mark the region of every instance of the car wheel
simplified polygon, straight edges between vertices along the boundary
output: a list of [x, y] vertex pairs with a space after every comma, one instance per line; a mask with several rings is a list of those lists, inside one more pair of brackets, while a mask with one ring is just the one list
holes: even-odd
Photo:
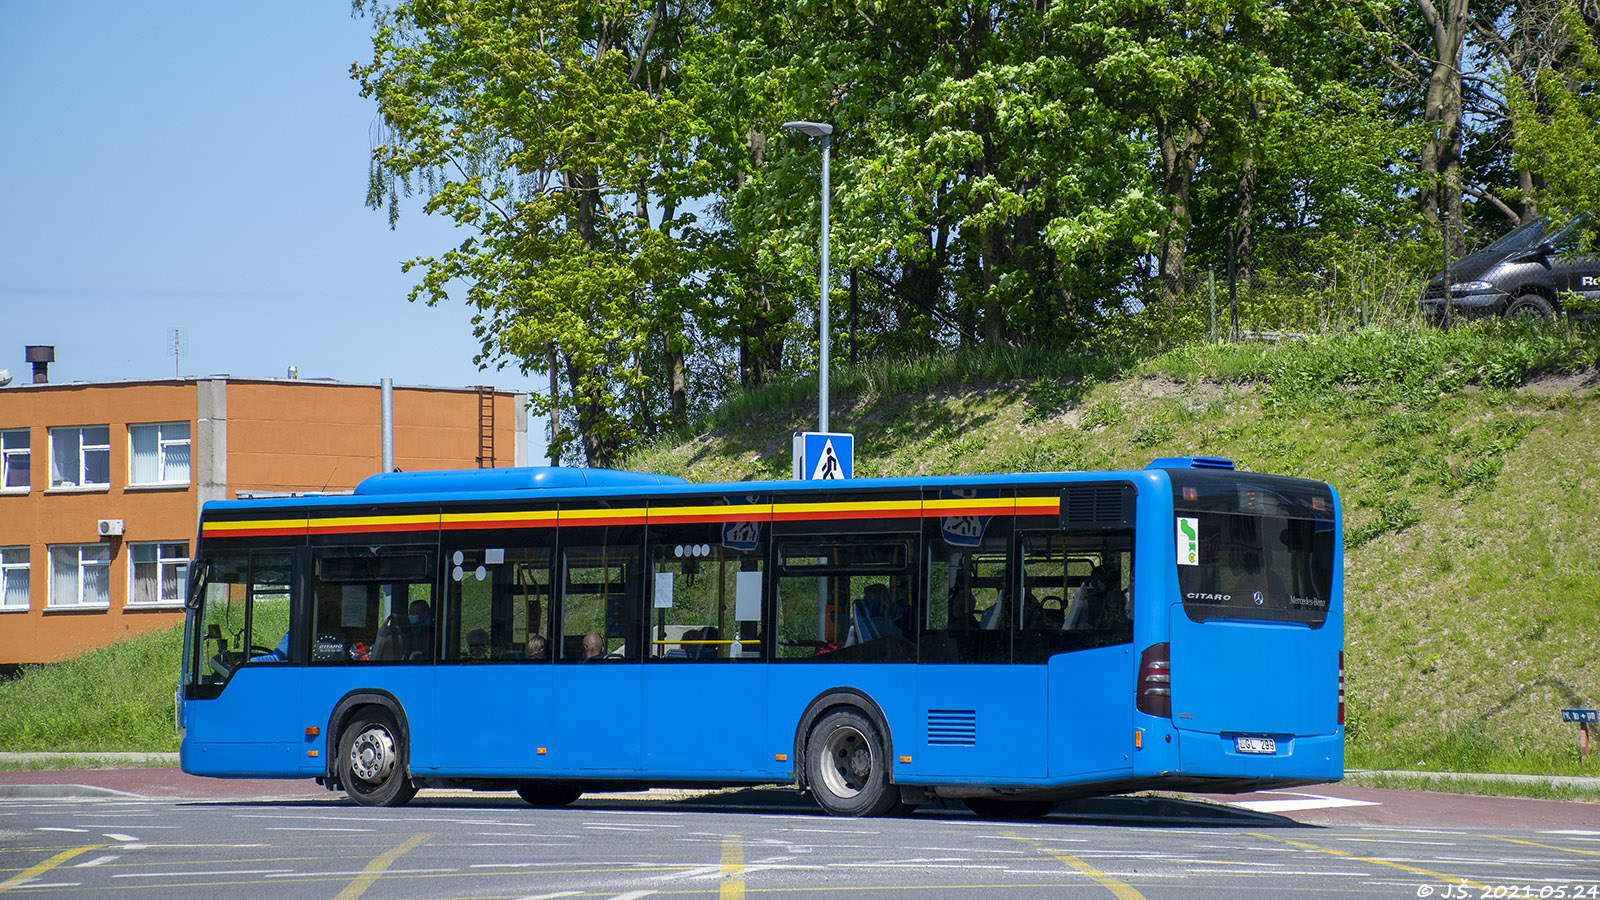
[[417, 793], [409, 778], [409, 756], [407, 744], [400, 733], [393, 715], [382, 707], [370, 707], [357, 715], [340, 737], [339, 774], [347, 795], [358, 804], [365, 806], [400, 806], [410, 801]]
[[885, 742], [865, 715], [854, 709], [841, 709], [828, 713], [813, 727], [806, 744], [806, 766], [808, 787], [819, 805], [830, 814], [840, 816], [882, 816], [898, 811], [900, 804], [899, 790], [890, 782], [890, 766]]
[[1508, 320], [1533, 324], [1552, 322], [1555, 317], [1555, 311], [1551, 303], [1539, 294], [1527, 294], [1515, 298], [1507, 308], [1505, 316]]

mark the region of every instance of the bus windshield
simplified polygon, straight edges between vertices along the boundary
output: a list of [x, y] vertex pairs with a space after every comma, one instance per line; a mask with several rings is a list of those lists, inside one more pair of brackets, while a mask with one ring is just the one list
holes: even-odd
[[1172, 472], [1173, 485], [1179, 585], [1186, 614], [1195, 622], [1222, 618], [1291, 622], [1318, 628], [1326, 621], [1331, 594], [1335, 536], [1330, 488], [1318, 482], [1267, 476], [1218, 475], [1197, 471]]

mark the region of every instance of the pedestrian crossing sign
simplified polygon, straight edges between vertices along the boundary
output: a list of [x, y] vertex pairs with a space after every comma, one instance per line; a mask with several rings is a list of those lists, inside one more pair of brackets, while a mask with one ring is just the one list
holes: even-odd
[[853, 477], [853, 433], [801, 432], [793, 435], [794, 467], [793, 474], [794, 480], [841, 480]]

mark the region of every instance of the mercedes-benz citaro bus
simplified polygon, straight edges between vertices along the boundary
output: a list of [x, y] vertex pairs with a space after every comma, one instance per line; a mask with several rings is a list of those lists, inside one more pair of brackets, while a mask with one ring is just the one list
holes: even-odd
[[536, 806], [569, 804], [585, 791], [793, 783], [834, 815], [880, 815], [956, 797], [981, 816], [1041, 816], [1059, 799], [1160, 787], [1225, 792], [1333, 781], [1343, 776], [1342, 552], [1338, 495], [1323, 482], [1237, 471], [1226, 458], [1163, 458], [1138, 471], [702, 484], [651, 474], [566, 467], [375, 474], [349, 494], [205, 503], [189, 588], [179, 715], [183, 771], [205, 776], [311, 778], [363, 805], [402, 805], [427, 786], [514, 791]]

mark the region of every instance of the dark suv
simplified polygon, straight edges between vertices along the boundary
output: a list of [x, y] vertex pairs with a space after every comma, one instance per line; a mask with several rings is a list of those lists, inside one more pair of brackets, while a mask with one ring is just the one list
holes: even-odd
[[[1585, 224], [1592, 224], [1592, 217], [1582, 217], [1548, 234], [1546, 219], [1538, 218], [1518, 228], [1484, 248], [1455, 262], [1449, 269], [1451, 309], [1456, 315], [1522, 317], [1551, 320], [1562, 307], [1563, 297], [1572, 292], [1592, 302], [1584, 305], [1591, 307], [1600, 302], [1600, 253], [1577, 253]], [[1428, 282], [1420, 300], [1423, 312], [1434, 322], [1444, 319], [1444, 278], [1436, 276]]]

